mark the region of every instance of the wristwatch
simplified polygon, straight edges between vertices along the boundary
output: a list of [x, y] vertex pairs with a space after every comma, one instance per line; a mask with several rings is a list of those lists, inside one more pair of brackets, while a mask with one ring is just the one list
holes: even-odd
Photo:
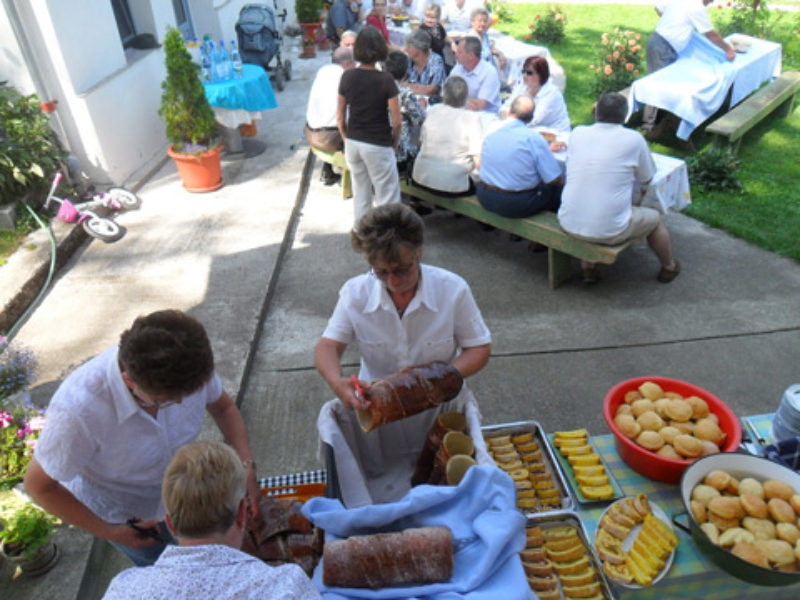
[[245, 469], [248, 469], [252, 467], [255, 472], [255, 470], [256, 465], [254, 459], [245, 459], [247, 460], [242, 460], [242, 464]]

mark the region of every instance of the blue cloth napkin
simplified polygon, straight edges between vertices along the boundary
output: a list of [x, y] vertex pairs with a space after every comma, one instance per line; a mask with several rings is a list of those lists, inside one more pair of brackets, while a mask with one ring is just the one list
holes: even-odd
[[467, 599], [472, 600], [528, 600], [534, 597], [527, 583], [519, 555], [525, 544], [525, 517], [516, 509], [514, 484], [508, 475], [494, 466], [476, 466], [469, 469], [458, 487], [419, 485], [396, 503], [365, 506], [347, 510], [337, 499], [313, 498], [304, 505], [303, 512], [315, 525], [324, 529], [328, 540], [381, 532], [397, 531], [409, 528], [442, 525], [450, 528], [455, 544], [455, 572], [449, 581], [421, 586], [383, 588], [378, 590], [328, 587], [322, 584], [322, 561], [317, 568], [312, 579], [327, 600], [344, 600], [350, 598], [391, 598], [443, 600]]

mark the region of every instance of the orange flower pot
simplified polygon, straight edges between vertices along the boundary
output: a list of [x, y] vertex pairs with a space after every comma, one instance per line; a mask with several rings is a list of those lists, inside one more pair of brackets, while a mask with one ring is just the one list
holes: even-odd
[[184, 188], [190, 192], [200, 193], [213, 191], [220, 188], [223, 184], [221, 172], [220, 154], [224, 146], [220, 145], [198, 155], [178, 153], [170, 146], [167, 151], [168, 155], [174, 160]]

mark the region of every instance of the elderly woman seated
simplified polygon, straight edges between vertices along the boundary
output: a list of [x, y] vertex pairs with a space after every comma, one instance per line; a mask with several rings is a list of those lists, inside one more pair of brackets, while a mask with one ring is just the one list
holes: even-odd
[[428, 110], [421, 132], [421, 149], [414, 164], [413, 180], [421, 186], [440, 192], [456, 195], [473, 193], [474, 187], [469, 174], [479, 166], [482, 133], [481, 122], [477, 113], [464, 108], [468, 92], [466, 81], [458, 76], [451, 76], [445, 83], [443, 89], [443, 104], [435, 105]]
[[549, 127], [562, 131], [571, 131], [571, 125], [565, 101], [562, 94], [558, 88], [550, 79], [550, 73], [548, 64], [545, 58], [533, 55], [525, 60], [522, 71], [522, 80], [517, 84], [506, 102], [500, 110], [501, 116], [506, 116], [513, 100], [520, 95], [528, 95], [534, 100], [534, 116], [529, 126]]
[[445, 66], [441, 57], [431, 50], [432, 38], [430, 34], [422, 30], [417, 30], [408, 35], [406, 42], [406, 52], [410, 60], [407, 73], [407, 85], [415, 94], [427, 96], [429, 105], [440, 102], [440, 95], [441, 87], [446, 79]]
[[425, 118], [425, 114], [417, 96], [407, 85], [406, 78], [410, 62], [408, 56], [399, 51], [391, 51], [384, 64], [384, 69], [394, 77], [398, 90], [399, 102], [402, 121], [400, 138], [395, 150], [399, 174], [404, 176], [418, 154], [419, 146], [420, 126]]
[[490, 26], [490, 19], [489, 12], [482, 5], [472, 10], [470, 17], [470, 31], [466, 34], [478, 37], [482, 43], [481, 59], [486, 61], [493, 65], [497, 68], [502, 80], [506, 80], [503, 74], [506, 66], [506, 59], [502, 52], [495, 48], [487, 33]]

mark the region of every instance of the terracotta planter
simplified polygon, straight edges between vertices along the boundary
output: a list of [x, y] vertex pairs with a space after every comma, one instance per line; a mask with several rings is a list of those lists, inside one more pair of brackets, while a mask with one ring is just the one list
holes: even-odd
[[199, 155], [176, 153], [171, 145], [167, 151], [168, 155], [173, 158], [185, 189], [190, 192], [209, 192], [220, 188], [223, 184], [221, 172], [220, 154], [224, 146], [220, 145]]
[[316, 56], [316, 50], [315, 41], [317, 37], [317, 32], [320, 26], [320, 22], [316, 22], [312, 23], [299, 23], [299, 25], [303, 30], [303, 34], [302, 38], [303, 48], [300, 58], [312, 58]]
[[317, 43], [317, 46], [320, 51], [325, 51], [330, 50], [331, 46], [331, 44], [330, 40], [326, 38], [326, 39], [322, 40]]
[[43, 574], [51, 569], [58, 561], [60, 557], [60, 552], [57, 545], [51, 541], [46, 544], [34, 552], [30, 557], [26, 557], [21, 553], [12, 552], [9, 546], [5, 545], [1, 547], [3, 553], [11, 564], [17, 566], [21, 569], [22, 573], [28, 576], [37, 576]]

